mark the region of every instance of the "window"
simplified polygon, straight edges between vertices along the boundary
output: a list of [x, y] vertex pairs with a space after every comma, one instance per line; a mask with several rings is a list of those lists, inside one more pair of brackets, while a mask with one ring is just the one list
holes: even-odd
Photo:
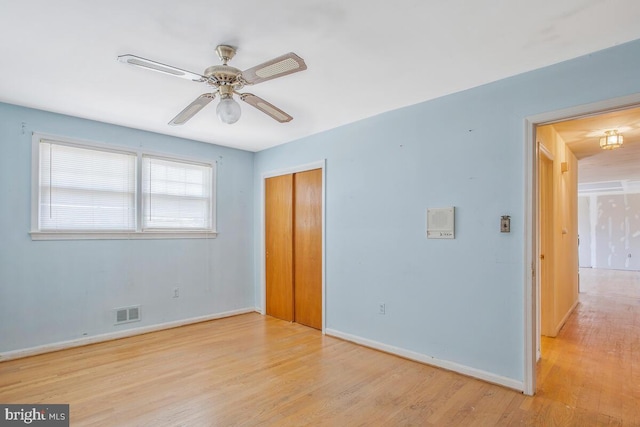
[[143, 156], [142, 190], [143, 196], [143, 229], [197, 229], [206, 230], [211, 228], [212, 170], [210, 165], [190, 163], [147, 156]]
[[214, 194], [215, 169], [213, 164], [173, 158], [135, 151], [119, 150], [93, 143], [81, 143], [33, 134], [33, 155], [32, 236], [33, 240], [50, 239], [168, 238], [188, 238], [215, 237]]
[[136, 180], [136, 154], [113, 152], [66, 145], [43, 139], [39, 145], [39, 230], [100, 230], [135, 230], [136, 208], [135, 198]]

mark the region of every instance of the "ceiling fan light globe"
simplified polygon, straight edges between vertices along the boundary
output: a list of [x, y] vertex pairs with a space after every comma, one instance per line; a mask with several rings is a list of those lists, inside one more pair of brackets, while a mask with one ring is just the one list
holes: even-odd
[[217, 116], [221, 122], [228, 124], [232, 124], [238, 121], [241, 115], [241, 110], [240, 106], [233, 98], [229, 97], [230, 98], [225, 98], [220, 101], [216, 109]]

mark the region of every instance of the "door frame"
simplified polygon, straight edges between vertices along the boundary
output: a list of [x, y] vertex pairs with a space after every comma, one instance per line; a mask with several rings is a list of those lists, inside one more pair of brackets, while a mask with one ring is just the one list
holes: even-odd
[[322, 334], [325, 334], [326, 326], [326, 285], [325, 281], [326, 273], [326, 247], [325, 243], [326, 217], [326, 158], [318, 161], [280, 169], [268, 171], [261, 174], [260, 193], [260, 242], [259, 257], [261, 293], [261, 306], [258, 311], [265, 316], [266, 312], [266, 269], [265, 258], [266, 254], [265, 249], [266, 240], [265, 201], [265, 183], [266, 179], [278, 176], [318, 169], [322, 169], [322, 189], [321, 193], [322, 203], [322, 217], [321, 221], [322, 229], [322, 249], [321, 247], [322, 261], [321, 271], [322, 277], [322, 305], [321, 309], [322, 315]]
[[524, 359], [523, 392], [528, 395], [534, 395], [536, 390], [537, 341], [540, 332], [537, 323], [537, 311], [539, 307], [537, 301], [537, 293], [539, 289], [539, 275], [537, 259], [538, 248], [537, 211], [537, 151], [536, 126], [543, 125], [625, 109], [640, 105], [640, 93], [576, 106], [526, 117], [524, 121], [525, 138], [524, 168], [525, 174], [524, 229], [524, 312]]

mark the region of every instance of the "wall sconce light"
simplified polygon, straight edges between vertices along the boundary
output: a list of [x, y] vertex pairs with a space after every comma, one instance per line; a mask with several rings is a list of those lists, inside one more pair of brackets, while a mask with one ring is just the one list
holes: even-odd
[[623, 144], [623, 136], [619, 134], [617, 130], [607, 130], [604, 136], [600, 138], [600, 146], [602, 149], [609, 150], [621, 147]]

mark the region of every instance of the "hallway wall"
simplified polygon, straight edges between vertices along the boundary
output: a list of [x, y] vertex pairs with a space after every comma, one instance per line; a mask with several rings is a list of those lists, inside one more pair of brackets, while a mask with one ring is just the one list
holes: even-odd
[[621, 270], [640, 271], [640, 193], [624, 193], [622, 194], [593, 194], [579, 197], [581, 206], [579, 218], [580, 228], [589, 231], [589, 237], [583, 241], [581, 236], [581, 245], [585, 244], [585, 249], [580, 251], [580, 266], [596, 268]]
[[[577, 197], [578, 163], [576, 157], [567, 146], [565, 142], [552, 125], [538, 127], [536, 133], [537, 140], [547, 148], [553, 155], [553, 181], [554, 190], [553, 217], [554, 217], [552, 234], [554, 259], [551, 284], [551, 295], [549, 299], [551, 307], [541, 306], [542, 315], [551, 316], [551, 336], [557, 335], [578, 300], [578, 202]], [[566, 163], [567, 171], [562, 173], [562, 163]]]

